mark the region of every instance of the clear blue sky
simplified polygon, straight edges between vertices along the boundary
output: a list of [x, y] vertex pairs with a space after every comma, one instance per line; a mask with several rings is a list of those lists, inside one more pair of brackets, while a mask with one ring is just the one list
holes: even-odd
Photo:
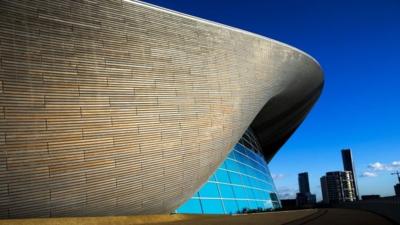
[[[263, 0], [236, 1], [227, 0], [145, 0], [148, 2], [171, 9], [243, 29], [278, 40], [296, 47], [310, 54], [319, 61], [325, 71], [325, 86], [321, 97], [305, 121], [270, 163], [270, 170], [276, 177], [275, 182], [282, 195], [292, 196], [297, 189], [297, 172], [308, 171], [310, 175], [311, 189], [320, 198], [319, 178], [327, 171], [342, 170], [340, 150], [345, 147], [352, 148], [355, 160], [359, 186], [361, 194], [370, 194], [393, 195], [396, 178], [390, 175], [390, 171], [399, 167], [400, 160], [400, 1], [396, 0], [355, 1], [339, 0], [320, 1], [316, 0], [277, 0], [273, 1]], [[377, 162], [381, 164], [369, 165]]]

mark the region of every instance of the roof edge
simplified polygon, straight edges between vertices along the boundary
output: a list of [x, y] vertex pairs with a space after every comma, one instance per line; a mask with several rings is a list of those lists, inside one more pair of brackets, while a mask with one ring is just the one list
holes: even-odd
[[154, 9], [160, 11], [179, 16], [189, 19], [208, 24], [214, 26], [220, 27], [228, 29], [232, 31], [238, 32], [272, 42], [281, 46], [283, 46], [295, 51], [301, 54], [306, 56], [312, 60], [321, 68], [321, 66], [317, 60], [313, 57], [307, 53], [297, 48], [279, 41], [265, 36], [248, 31], [238, 28], [217, 22], [198, 17], [187, 14], [166, 8], [160, 6], [145, 2], [137, 0], [123, 0], [121, 1], [126, 2]]

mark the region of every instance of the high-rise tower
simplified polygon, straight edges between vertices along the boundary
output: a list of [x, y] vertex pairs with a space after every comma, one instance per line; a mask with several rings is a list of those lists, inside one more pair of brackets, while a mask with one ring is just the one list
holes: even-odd
[[296, 194], [296, 203], [298, 207], [303, 207], [307, 208], [308, 207], [312, 207], [316, 202], [316, 197], [315, 195], [310, 193], [310, 188], [309, 183], [308, 172], [298, 173], [299, 193]]
[[340, 152], [342, 153], [342, 157], [344, 169], [344, 171], [351, 171], [352, 180], [355, 194], [356, 198], [356, 200], [359, 200], [359, 195], [357, 183], [356, 179], [356, 175], [355, 171], [354, 164], [351, 151], [350, 149], [344, 149]]
[[301, 193], [309, 193], [310, 191], [309, 182], [308, 173], [306, 172], [302, 172], [304, 173], [299, 173], [298, 175], [299, 191]]

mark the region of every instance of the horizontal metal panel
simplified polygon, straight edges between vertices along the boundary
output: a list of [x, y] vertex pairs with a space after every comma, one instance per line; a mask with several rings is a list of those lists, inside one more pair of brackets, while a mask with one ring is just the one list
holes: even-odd
[[268, 161], [300, 123], [318, 97], [323, 81], [321, 69], [316, 61], [303, 52], [273, 40], [233, 28], [135, 1], [72, 1], [56, 0], [0, 1], [0, 217], [5, 218], [166, 213], [173, 211], [200, 187], [216, 169], [250, 125], [260, 140], [265, 156]]

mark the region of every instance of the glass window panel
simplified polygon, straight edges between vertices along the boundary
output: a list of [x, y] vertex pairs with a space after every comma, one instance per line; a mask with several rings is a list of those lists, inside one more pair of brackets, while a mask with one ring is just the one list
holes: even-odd
[[253, 190], [253, 192], [255, 195], [257, 199], [261, 200], [265, 200], [265, 194], [264, 196], [263, 191], [257, 190]]
[[233, 172], [228, 172], [229, 174], [230, 179], [232, 184], [242, 184], [241, 175]]
[[243, 185], [250, 186], [250, 188], [252, 184], [250, 180], [250, 179], [252, 179], [247, 176], [243, 175], [241, 176]]
[[247, 191], [242, 187], [237, 186], [233, 186], [234, 191], [236, 198], [245, 199], [247, 199], [248, 198]]
[[220, 168], [227, 169], [228, 168], [227, 165], [226, 165], [228, 160], [227, 159], [221, 164]]
[[214, 173], [211, 177], [210, 175], [209, 181], [216, 181]]
[[258, 180], [258, 186], [260, 189], [264, 189], [265, 190], [267, 188], [265, 182], [261, 182], [263, 181]]
[[248, 174], [254, 177], [256, 177], [256, 174], [254, 173], [256, 173], [254, 169], [249, 167], [247, 167], [246, 170], [246, 174]]
[[261, 185], [263, 190], [269, 190], [268, 185], [269, 184], [264, 181], [266, 180], [262, 180], [261, 182], [260, 180], [260, 185]]
[[179, 213], [190, 213], [199, 214], [203, 213], [201, 208], [200, 201], [199, 199], [189, 199], [186, 203], [180, 206], [181, 207], [177, 209], [178, 214]]
[[258, 183], [259, 181], [259, 188], [265, 190], [267, 189], [266, 183], [264, 182], [259, 180]]
[[264, 201], [264, 207], [265, 209], [269, 209], [272, 208], [272, 202], [270, 201]]
[[239, 209], [235, 200], [223, 200], [224, 205], [226, 213], [229, 214], [237, 214]]
[[256, 188], [263, 188], [261, 187], [260, 187], [260, 183], [258, 179], [254, 179], [253, 181], [255, 189]]
[[263, 166], [263, 168], [266, 173], [266, 174], [270, 174], [270, 173], [269, 169], [265, 166]]
[[257, 170], [260, 170], [264, 175], [265, 176], [272, 176], [266, 171], [265, 171], [264, 167], [260, 166], [260, 169]]
[[256, 172], [256, 177], [260, 179], [264, 179], [264, 177], [262, 173], [260, 171], [256, 170], [255, 174]]
[[222, 202], [221, 200], [207, 199], [201, 199], [201, 201], [203, 208], [203, 212], [206, 214], [225, 214], [222, 204]]
[[258, 207], [257, 202], [255, 201], [248, 201], [249, 205], [249, 208], [252, 209], [257, 209]]
[[219, 199], [219, 194], [218, 190], [217, 185], [216, 183], [207, 182], [199, 191], [199, 196], [202, 197], [218, 197]]
[[239, 211], [243, 212], [244, 209], [249, 209], [249, 205], [247, 200], [238, 200], [237, 202], [239, 209]]
[[247, 157], [245, 157], [245, 159], [244, 163], [250, 166], [250, 167], [254, 167], [255, 165], [254, 166], [254, 161], [251, 160]]
[[248, 181], [244, 179], [247, 179], [244, 177], [248, 177], [246, 175], [248, 174], [244, 173], [242, 172], [244, 171], [239, 171], [240, 174], [239, 174], [241, 177], [241, 184], [246, 185], [246, 184], [244, 183]]
[[277, 197], [276, 193], [271, 193], [273, 192], [269, 193], [270, 199], [273, 201], [278, 201], [278, 197]]
[[257, 159], [255, 159], [253, 154], [250, 153], [249, 155], [248, 153], [246, 158], [250, 161], [248, 162], [255, 163], [253, 162]]
[[234, 152], [234, 150], [233, 150], [228, 154], [228, 158], [235, 159]]
[[265, 206], [263, 201], [256, 201], [258, 207], [256, 208], [263, 209], [264, 209], [264, 205]]
[[237, 161], [241, 162], [242, 160], [242, 155], [237, 151], [235, 151], [234, 154]]
[[262, 155], [258, 153], [254, 153], [252, 158], [256, 160], [254, 161], [260, 162], [260, 163], [264, 162], [264, 159]]
[[241, 168], [242, 164], [238, 162], [235, 162], [235, 166], [234, 171], [240, 172], [241, 170]]
[[251, 159], [254, 159], [255, 157], [255, 153], [254, 152], [250, 150], [251, 151], [247, 150], [246, 151], [246, 156]]
[[270, 196], [268, 192], [262, 191], [263, 195], [264, 195], [264, 199], [269, 200], [270, 200]]
[[265, 175], [265, 180], [263, 180], [267, 183], [270, 183], [271, 181], [268, 175], [266, 177]]
[[255, 153], [252, 151], [246, 151], [246, 153], [249, 158], [253, 158], [254, 160], [255, 156]]
[[273, 191], [272, 190], [274, 189], [270, 183], [264, 183], [266, 191], [267, 190]]
[[257, 182], [256, 184], [257, 180], [254, 178], [250, 178], [248, 179], [250, 183], [251, 188], [252, 187], [257, 187]]
[[244, 170], [245, 165], [241, 163], [237, 162], [237, 170], [235, 171], [242, 173]]
[[[237, 144], [229, 154], [227, 159], [221, 164], [220, 168], [225, 168], [239, 173], [232, 172], [221, 169], [217, 169], [215, 173], [210, 177], [208, 182], [194, 196], [214, 198], [224, 198], [223, 201], [218, 199], [205, 199], [201, 200], [195, 199], [190, 199], [176, 211], [180, 213], [201, 213], [204, 206], [199, 203], [204, 202], [212, 205], [203, 213], [224, 214], [224, 205], [226, 213], [237, 213], [237, 209], [249, 208], [253, 209], [258, 208], [270, 208], [274, 207], [270, 199], [269, 192], [276, 192], [268, 167], [262, 156], [238, 144]], [[222, 184], [216, 184], [215, 181], [225, 183], [231, 183], [245, 186], [241, 186]], [[240, 207], [238, 202], [234, 201], [235, 198], [240, 199]], [[237, 162], [228, 158], [236, 158]], [[245, 153], [245, 155], [238, 153]]]
[[224, 170], [219, 169], [216, 171], [216, 175], [218, 182], [230, 183], [228, 172]]
[[234, 151], [234, 153], [236, 160], [239, 160], [237, 161], [243, 162], [243, 158], [242, 154], [238, 153], [240, 152]]
[[259, 165], [257, 164], [252, 160], [251, 159], [247, 159], [247, 162], [249, 166], [257, 169], [259, 168], [257, 166]]
[[273, 209], [274, 208], [281, 208], [281, 206], [279, 202], [272, 202]]
[[257, 170], [253, 168], [249, 168], [249, 170], [252, 172], [250, 173], [251, 175], [252, 176], [259, 179], [258, 175], [258, 171]]
[[231, 185], [221, 184], [219, 184], [220, 191], [221, 193], [221, 197], [224, 198], [235, 198], [235, 196]]
[[246, 165], [244, 165], [241, 170], [242, 173], [253, 176], [252, 174], [251, 167], [250, 167]]
[[262, 171], [260, 172], [264, 172], [263, 167], [259, 164], [254, 162], [253, 165], [254, 169], [255, 167], [256, 169]]
[[238, 167], [235, 161], [228, 159], [225, 161], [226, 168], [230, 170], [237, 171], [238, 171]]
[[263, 180], [267, 182], [268, 182], [268, 176], [270, 176], [264, 173], [262, 173], [263, 175]]
[[248, 188], [247, 190], [248, 194], [248, 198], [251, 199], [257, 199], [257, 198], [254, 192], [254, 189], [252, 189]]
[[246, 148], [241, 145], [240, 146], [239, 144], [237, 149], [240, 153], [245, 154], [246, 154]]
[[259, 154], [258, 154], [254, 157], [255, 161], [256, 161], [261, 164], [265, 164], [266, 162], [263, 156]]

